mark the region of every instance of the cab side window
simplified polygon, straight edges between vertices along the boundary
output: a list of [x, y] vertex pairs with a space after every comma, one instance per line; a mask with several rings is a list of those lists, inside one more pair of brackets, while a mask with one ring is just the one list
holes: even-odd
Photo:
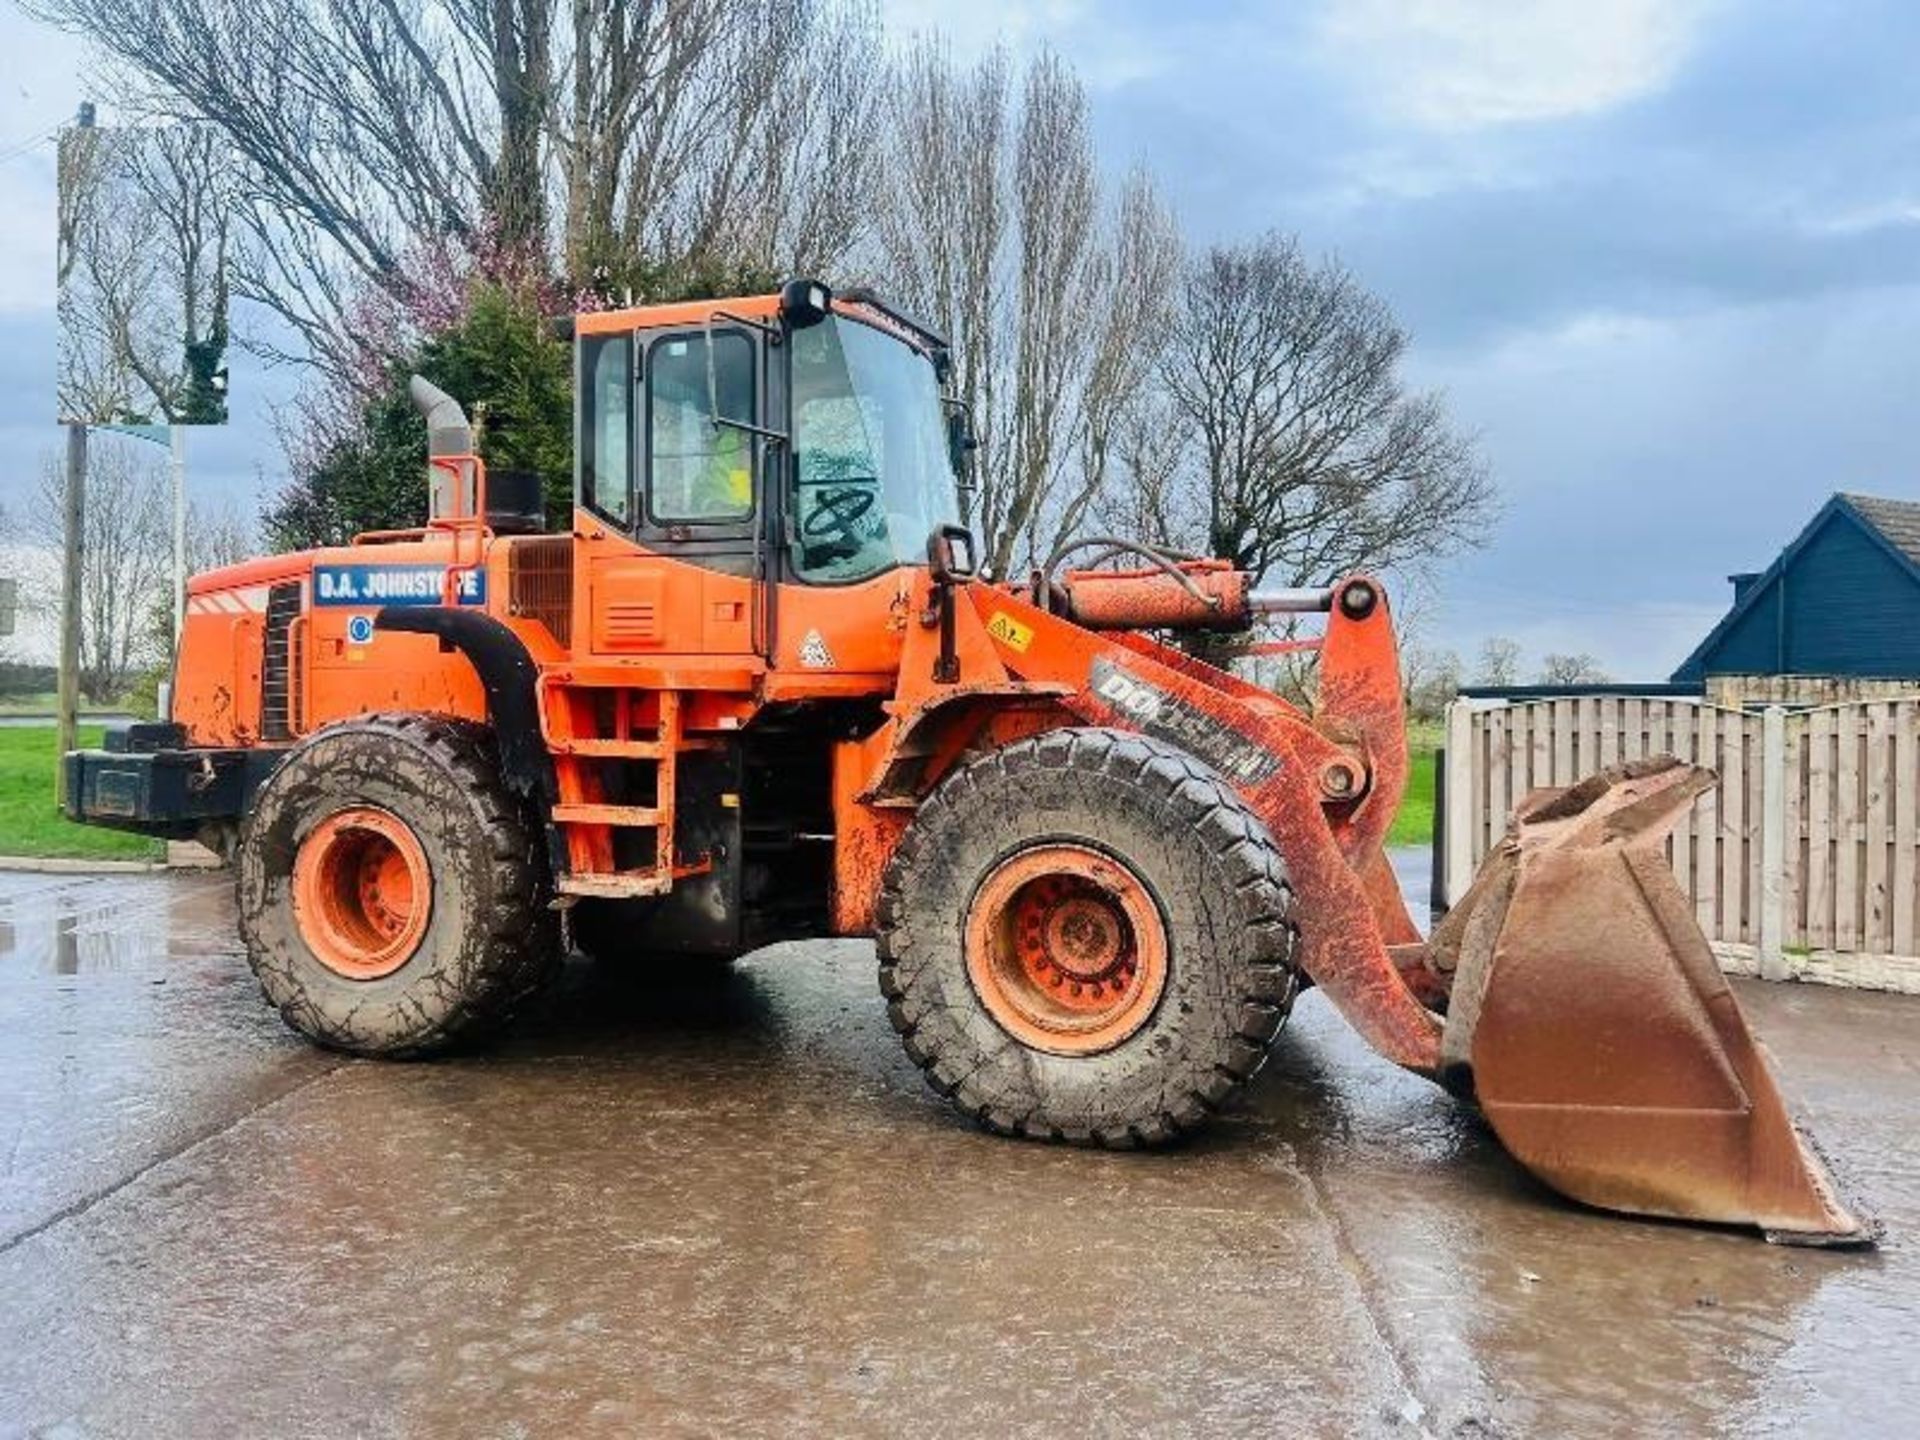
[[583, 342], [581, 362], [582, 438], [580, 453], [582, 502], [622, 529], [630, 525], [633, 515], [632, 456], [632, 416], [634, 387], [632, 377], [632, 337], [625, 335], [590, 338]]
[[752, 425], [756, 419], [753, 345], [739, 332], [671, 336], [650, 347], [647, 380], [649, 403], [649, 516], [657, 524], [741, 521], [753, 513], [753, 436], [747, 432], [715, 423], [716, 416]]

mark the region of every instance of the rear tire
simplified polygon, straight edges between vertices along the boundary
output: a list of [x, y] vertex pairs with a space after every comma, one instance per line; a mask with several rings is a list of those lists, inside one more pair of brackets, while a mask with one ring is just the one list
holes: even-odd
[[1175, 748], [1129, 733], [1074, 727], [1015, 743], [957, 769], [924, 801], [887, 867], [877, 912], [880, 982], [893, 1024], [932, 1087], [977, 1121], [1000, 1133], [1113, 1147], [1163, 1143], [1199, 1127], [1260, 1068], [1288, 1010], [1297, 984], [1291, 898], [1281, 860], [1264, 828], [1217, 773]]
[[253, 971], [288, 1025], [318, 1044], [360, 1055], [412, 1058], [442, 1051], [499, 1025], [552, 974], [562, 959], [542, 837], [501, 784], [491, 731], [472, 722], [434, 716], [376, 715], [323, 729], [296, 747], [261, 788], [242, 832], [236, 872], [240, 925]]

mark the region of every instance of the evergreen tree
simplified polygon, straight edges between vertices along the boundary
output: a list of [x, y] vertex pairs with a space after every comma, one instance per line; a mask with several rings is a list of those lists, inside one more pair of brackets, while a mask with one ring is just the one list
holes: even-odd
[[474, 425], [479, 451], [491, 470], [531, 470], [543, 476], [550, 524], [565, 525], [570, 511], [572, 486], [571, 357], [569, 347], [553, 339], [536, 305], [497, 285], [479, 282], [461, 319], [389, 368], [382, 384], [347, 433], [325, 445], [307, 471], [281, 493], [263, 521], [270, 543], [283, 550], [343, 544], [362, 531], [409, 528], [425, 523], [428, 496], [426, 427], [407, 396], [409, 376], [420, 373], [464, 405]]

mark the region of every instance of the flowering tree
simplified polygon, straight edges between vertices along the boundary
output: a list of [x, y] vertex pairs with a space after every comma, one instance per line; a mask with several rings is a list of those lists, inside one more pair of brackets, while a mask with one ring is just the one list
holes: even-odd
[[571, 499], [571, 366], [569, 350], [547, 334], [544, 287], [511, 288], [495, 281], [471, 280], [455, 291], [462, 303], [443, 312], [411, 312], [426, 336], [403, 354], [383, 356], [370, 346], [358, 384], [341, 398], [312, 402], [290, 440], [296, 479], [282, 490], [263, 521], [268, 538], [281, 549], [344, 543], [359, 531], [417, 526], [426, 518], [427, 433], [407, 394], [408, 378], [417, 371], [463, 402], [474, 421], [482, 453], [492, 468], [533, 470], [545, 479], [551, 518], [563, 522]]

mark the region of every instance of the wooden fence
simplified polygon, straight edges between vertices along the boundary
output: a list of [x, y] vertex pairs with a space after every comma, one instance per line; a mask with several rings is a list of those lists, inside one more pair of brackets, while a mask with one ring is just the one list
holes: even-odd
[[1721, 784], [1703, 795], [1668, 844], [1673, 867], [1725, 969], [1920, 994], [1920, 697], [1854, 702], [1800, 711], [1727, 709], [1688, 699], [1598, 695], [1491, 704], [1460, 700], [1449, 710], [1443, 816], [1444, 898], [1450, 905], [1463, 894], [1479, 861], [1500, 837], [1510, 808], [1532, 788], [1565, 785], [1610, 763], [1669, 753], [1717, 771]]

